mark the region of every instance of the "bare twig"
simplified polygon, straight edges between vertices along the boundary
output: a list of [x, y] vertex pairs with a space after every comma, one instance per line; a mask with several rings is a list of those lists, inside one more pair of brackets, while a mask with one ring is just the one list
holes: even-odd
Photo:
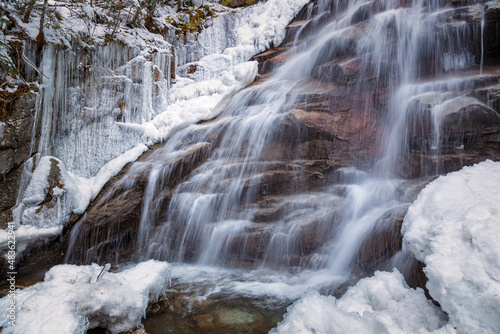
[[21, 55], [23, 59], [24, 60], [30, 65], [39, 73], [44, 76], [48, 79], [50, 80], [50, 78], [46, 75], [34, 64], [22, 53], [21, 54]]
[[97, 282], [101, 276], [106, 266], [103, 266], [102, 270], [101, 271], [98, 276], [97, 275], [96, 282]]
[[15, 73], [11, 75], [5, 82], [0, 85], [0, 89], [2, 87], [10, 81], [16, 74], [17, 73]]

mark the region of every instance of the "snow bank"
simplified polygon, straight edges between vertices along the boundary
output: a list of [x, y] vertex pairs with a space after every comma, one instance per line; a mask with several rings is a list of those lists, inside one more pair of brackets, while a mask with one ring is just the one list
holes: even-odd
[[95, 264], [87, 266], [65, 265], [56, 266], [46, 273], [44, 281], [22, 290], [16, 290], [16, 327], [8, 325], [7, 314], [10, 300], [9, 296], [0, 299], [0, 326], [4, 327], [2, 333], [8, 334], [35, 333], [43, 334], [66, 333], [70, 334], [79, 333], [85, 333], [87, 329], [98, 327], [108, 328], [112, 333], [119, 333], [135, 329], [141, 325], [140, 320], [144, 315], [149, 302], [157, 300], [167, 287], [169, 282], [170, 265], [165, 262], [150, 260], [140, 263], [132, 268], [116, 273], [107, 273], [109, 265], [104, 268]]
[[458, 333], [500, 333], [500, 162], [485, 161], [481, 163], [441, 177], [428, 185], [410, 207], [403, 224], [402, 231], [404, 235], [404, 249], [414, 254], [418, 259], [426, 264], [425, 273], [429, 279], [427, 286], [432, 297], [440, 303], [442, 308], [450, 316], [450, 321], [457, 329]]
[[247, 9], [244, 15], [238, 18], [234, 28], [235, 32], [236, 46], [224, 50], [224, 55], [229, 56], [233, 64], [248, 60], [252, 56], [267, 49], [272, 46], [277, 46], [283, 41], [286, 31], [286, 27], [304, 5], [308, 3], [308, 0], [269, 0], [258, 4]]
[[422, 289], [413, 290], [407, 286], [402, 275], [396, 270], [392, 272], [376, 272], [373, 277], [360, 280], [356, 285], [348, 289], [344, 296], [338, 299], [332, 296], [323, 296], [313, 289], [309, 289], [302, 298], [289, 307], [283, 321], [269, 333], [293, 333], [297, 334], [316, 333], [342, 334], [349, 333], [433, 333], [455, 333], [451, 326], [442, 327], [445, 323], [445, 314], [428, 300], [427, 300]]

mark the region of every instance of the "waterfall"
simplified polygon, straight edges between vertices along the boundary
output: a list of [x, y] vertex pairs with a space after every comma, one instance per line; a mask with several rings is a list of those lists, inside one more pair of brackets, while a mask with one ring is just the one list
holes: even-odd
[[[468, 10], [441, 5], [439, 1], [416, 0], [406, 7], [399, 1], [352, 1], [322, 2], [306, 9], [302, 19], [290, 28], [295, 34], [286, 37], [290, 44], [280, 51], [286, 60], [273, 67], [268, 77], [234, 94], [214, 120], [188, 126], [175, 132], [150, 156], [133, 164], [121, 178], [96, 204], [96, 208], [104, 208], [116, 199], [125, 201], [142, 188], [139, 218], [126, 220], [135, 231], [120, 235], [116, 224], [105, 231], [82, 230], [85, 224], [78, 225], [67, 260], [78, 262], [111, 260], [122, 261], [140, 261], [152, 258], [182, 264], [188, 263], [222, 272], [229, 268], [249, 268], [258, 272], [251, 280], [276, 284], [275, 272], [282, 273], [292, 297], [310, 287], [333, 292], [344, 283], [378, 269], [391, 269], [395, 266], [408, 273], [412, 261], [396, 249], [378, 254], [373, 267], [364, 268], [359, 255], [378, 233], [397, 228], [397, 223], [416, 194], [432, 177], [484, 159], [471, 153], [482, 134], [466, 125], [469, 119], [482, 126], [499, 117], [478, 94], [477, 90], [498, 83], [498, 74], [489, 74], [483, 63], [483, 4]], [[150, 120], [151, 100], [143, 98], [141, 106], [145, 120]], [[245, 291], [260, 292], [245, 285]], [[105, 234], [108, 241], [98, 241]], [[484, 116], [474, 119], [475, 112]], [[313, 116], [325, 122], [310, 120]], [[152, 81], [144, 76], [144, 84]]]

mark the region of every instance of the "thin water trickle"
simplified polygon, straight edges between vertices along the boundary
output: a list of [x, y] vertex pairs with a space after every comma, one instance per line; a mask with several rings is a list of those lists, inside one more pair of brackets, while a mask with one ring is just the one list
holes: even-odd
[[480, 72], [481, 76], [483, 74], [484, 60], [484, 33], [485, 21], [484, 12], [483, 15], [481, 17], [481, 35], [480, 33], [481, 39], [481, 44], [480, 65]]

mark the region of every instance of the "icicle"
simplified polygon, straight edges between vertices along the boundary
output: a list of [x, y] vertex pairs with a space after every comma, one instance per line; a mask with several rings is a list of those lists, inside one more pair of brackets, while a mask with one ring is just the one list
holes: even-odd
[[41, 67], [41, 71], [47, 75], [42, 76], [42, 88], [41, 93], [42, 97], [41, 108], [42, 112], [41, 119], [41, 130], [38, 149], [38, 153], [42, 153], [42, 156], [51, 154], [51, 147], [52, 127], [54, 121], [53, 118], [53, 100], [55, 92], [55, 75], [56, 61], [55, 63], [56, 51], [52, 45], [49, 45], [44, 48]]

